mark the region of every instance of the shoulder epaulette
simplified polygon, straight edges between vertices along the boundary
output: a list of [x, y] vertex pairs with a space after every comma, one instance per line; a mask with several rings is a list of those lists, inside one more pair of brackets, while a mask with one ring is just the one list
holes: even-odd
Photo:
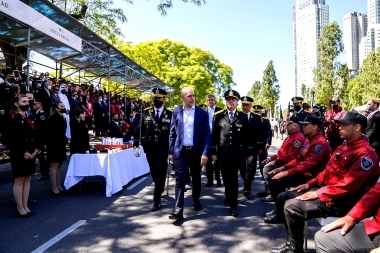
[[220, 110], [218, 111], [213, 114], [214, 115], [216, 115], [225, 111], [226, 110]]
[[148, 107], [143, 110], [149, 110], [153, 108], [153, 106], [149, 107]]
[[263, 119], [265, 119], [269, 120], [269, 118], [267, 117], [263, 117]]

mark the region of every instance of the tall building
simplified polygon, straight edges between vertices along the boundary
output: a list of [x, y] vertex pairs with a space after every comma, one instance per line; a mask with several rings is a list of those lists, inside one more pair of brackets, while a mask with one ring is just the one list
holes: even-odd
[[368, 55], [371, 51], [376, 49], [376, 48], [380, 47], [380, 0], [367, 0], [368, 16], [368, 24], [367, 37], [362, 39], [359, 48], [359, 59], [360, 57], [359, 63], [360, 67], [362, 65], [363, 61]]
[[325, 4], [325, 0], [296, 0], [296, 4], [293, 8], [293, 20], [294, 42], [295, 72], [295, 95], [298, 95], [298, 91], [300, 90], [302, 84], [305, 84], [308, 88], [314, 86], [314, 77], [313, 70], [317, 65], [317, 53], [318, 49], [317, 44], [319, 38], [322, 31], [323, 26], [329, 23], [329, 7]]
[[[353, 12], [348, 14], [344, 15], [343, 31], [344, 39], [344, 57], [349, 69], [356, 74], [362, 61], [359, 51], [363, 52], [361, 53], [368, 51], [367, 47], [367, 43], [365, 40], [361, 40], [367, 36], [367, 15], [362, 13]], [[360, 44], [362, 41], [362, 48], [360, 48]]]

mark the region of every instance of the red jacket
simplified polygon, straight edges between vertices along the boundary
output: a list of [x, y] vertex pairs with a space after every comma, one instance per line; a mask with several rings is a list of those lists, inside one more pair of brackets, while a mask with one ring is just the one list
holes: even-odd
[[367, 235], [371, 235], [378, 234], [380, 231], [380, 184], [379, 180], [375, 186], [367, 193], [363, 196], [361, 200], [349, 211], [348, 215], [352, 217], [356, 223], [375, 214], [374, 218], [372, 220], [368, 220], [364, 221], [364, 227]]
[[346, 111], [343, 110], [342, 107], [339, 107], [336, 111], [332, 110], [328, 111], [326, 114], [325, 119], [326, 133], [326, 137], [329, 139], [340, 139], [339, 128], [339, 126], [336, 122], [335, 124], [335, 120], [341, 119], [346, 115]]
[[294, 133], [285, 138], [285, 139], [281, 147], [278, 151], [277, 154], [271, 157], [271, 161], [275, 161], [275, 164], [280, 166], [285, 164], [289, 162], [295, 158], [299, 155], [303, 145], [305, 141], [305, 138], [301, 131], [298, 131]]
[[322, 203], [326, 203], [333, 202], [344, 197], [352, 196], [351, 201], [354, 196], [358, 198], [362, 197], [375, 183], [380, 174], [380, 169], [378, 165], [379, 161], [375, 152], [368, 143], [366, 137], [363, 136], [353, 142], [339, 146], [331, 157], [324, 171], [317, 175], [317, 177], [306, 183], [311, 187], [320, 187], [317, 191], [319, 198]]
[[303, 174], [307, 176], [314, 176], [324, 169], [330, 157], [331, 149], [325, 137], [323, 136], [321, 130], [309, 139], [306, 139], [303, 145], [299, 156], [294, 159], [288, 163], [283, 167], [288, 171], [288, 175]]

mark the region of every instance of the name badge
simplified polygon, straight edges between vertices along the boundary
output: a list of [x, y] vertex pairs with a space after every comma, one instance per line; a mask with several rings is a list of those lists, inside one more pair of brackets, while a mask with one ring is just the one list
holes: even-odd
[[147, 116], [146, 119], [147, 120], [151, 120], [151, 117]]
[[241, 129], [242, 125], [243, 124], [236, 124], [236, 127], [240, 127]]
[[170, 123], [170, 119], [164, 118], [162, 120], [163, 123]]

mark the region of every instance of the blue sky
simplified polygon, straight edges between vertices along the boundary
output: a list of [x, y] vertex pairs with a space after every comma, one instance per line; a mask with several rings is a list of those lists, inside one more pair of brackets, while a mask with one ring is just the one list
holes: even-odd
[[[181, 42], [190, 47], [196, 47], [210, 51], [222, 62], [232, 67], [234, 74], [234, 81], [238, 85], [234, 87], [242, 96], [247, 94], [255, 80], [262, 80], [263, 72], [269, 61], [273, 60], [278, 80], [281, 87], [280, 103], [284, 109], [294, 93], [293, 16], [293, 6], [297, 0], [206, 0], [206, 4], [198, 8], [192, 4], [186, 4], [179, 0], [173, 0], [174, 8], [169, 10], [166, 17], [161, 16], [157, 9], [158, 0], [134, 0], [134, 4], [128, 4], [121, 0], [115, 0], [115, 5], [122, 7], [128, 19], [128, 23], [120, 25], [127, 41], [135, 43], [167, 39]], [[325, 0], [330, 10], [330, 22], [337, 21], [343, 31], [343, 15], [354, 11], [367, 13], [367, 0]], [[38, 67], [37, 71], [46, 71]], [[33, 58], [38, 61], [40, 57]]]
[[[174, 8], [169, 10], [167, 17], [162, 17], [156, 8], [159, 0], [134, 0], [133, 6], [120, 0], [116, 0], [114, 4], [121, 4], [128, 19], [128, 23], [121, 25], [126, 40], [135, 43], [165, 39], [165, 38], [181, 42], [190, 47], [198, 47], [212, 52], [215, 57], [232, 68], [234, 72], [234, 80], [238, 85], [234, 87], [241, 95], [245, 95], [251, 87], [255, 80], [262, 80], [263, 72], [270, 59], [274, 61], [276, 73], [281, 87], [280, 102], [284, 109], [294, 92], [294, 78], [293, 21], [293, 6], [296, 0], [206, 0], [206, 4], [201, 7], [197, 7], [191, 4], [186, 4], [179, 0], [173, 0]], [[325, 0], [330, 10], [330, 22], [337, 21], [343, 31], [343, 15], [354, 11], [367, 13], [367, 0]]]

